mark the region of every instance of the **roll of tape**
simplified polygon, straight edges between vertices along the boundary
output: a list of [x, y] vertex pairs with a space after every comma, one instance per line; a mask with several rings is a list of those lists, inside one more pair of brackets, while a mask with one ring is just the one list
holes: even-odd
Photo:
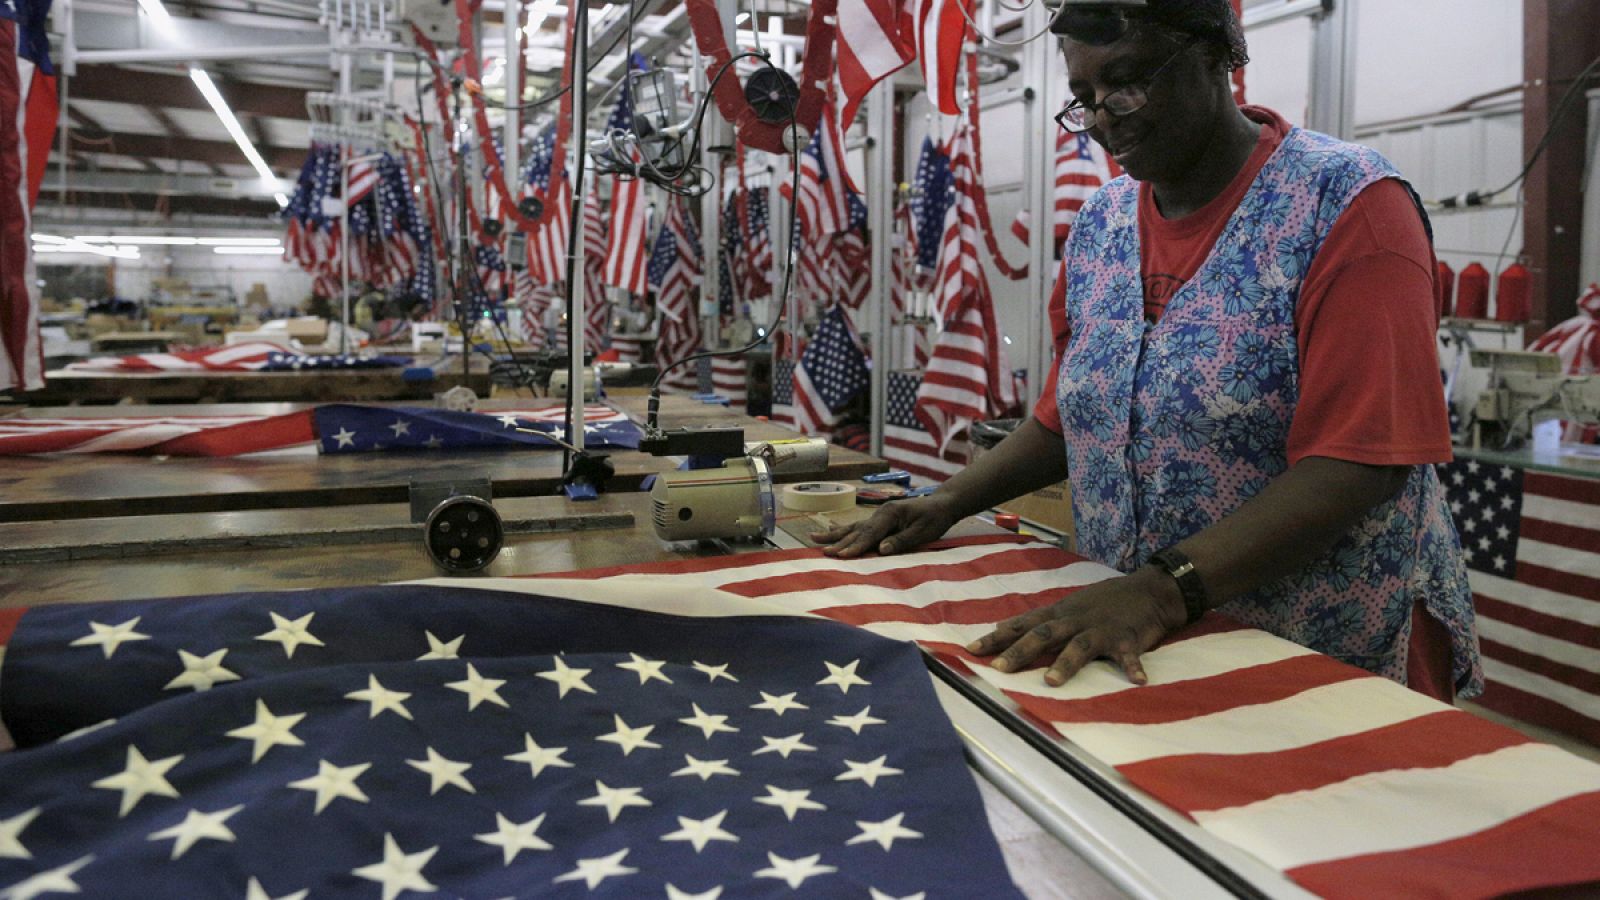
[[833, 512], [848, 509], [854, 506], [856, 491], [854, 487], [846, 484], [829, 482], [804, 482], [782, 486], [782, 504], [789, 509], [801, 512]]

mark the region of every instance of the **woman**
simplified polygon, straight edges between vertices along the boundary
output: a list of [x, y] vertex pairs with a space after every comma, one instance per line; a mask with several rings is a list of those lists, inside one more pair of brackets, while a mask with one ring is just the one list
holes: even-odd
[[1432, 464], [1451, 459], [1447, 415], [1438, 379], [1432, 248], [1424, 212], [1396, 170], [1373, 150], [1291, 127], [1273, 111], [1234, 103], [1228, 74], [1247, 60], [1243, 33], [1226, 0], [1150, 0], [1124, 13], [1065, 5], [1051, 27], [1061, 38], [1074, 99], [1056, 120], [1069, 131], [1087, 131], [1126, 171], [1087, 203], [1075, 223], [1052, 311], [1059, 351], [1053, 380], [1030, 420], [930, 497], [887, 505], [865, 523], [816, 535], [833, 556], [904, 552], [936, 538], [964, 516], [1070, 476], [1080, 552], [1126, 573], [1007, 622], [968, 647], [1008, 672], [1053, 655], [1046, 682], [1059, 685], [1092, 659], [1109, 657], [1137, 684], [1147, 681], [1138, 655], [1210, 608], [1444, 699], [1477, 694], [1483, 681], [1459, 541]]

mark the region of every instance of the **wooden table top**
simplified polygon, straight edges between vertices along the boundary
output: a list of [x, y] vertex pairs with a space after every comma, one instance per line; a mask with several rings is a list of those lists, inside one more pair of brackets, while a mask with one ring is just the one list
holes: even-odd
[[475, 362], [472, 373], [463, 376], [458, 362], [454, 367], [436, 370], [429, 380], [406, 380], [403, 368], [258, 372], [206, 372], [116, 373], [60, 370], [48, 372], [44, 389], [16, 396], [35, 406], [62, 405], [72, 403], [222, 403], [268, 401], [348, 401], [431, 400], [433, 395], [465, 383], [481, 396], [489, 395], [492, 383], [487, 366]]
[[[4, 458], [0, 463], [0, 522], [10, 522], [406, 502], [411, 480], [490, 479], [496, 498], [553, 495], [560, 489], [562, 454], [546, 449], [510, 450], [317, 455], [313, 452], [226, 458], [160, 457], [96, 454]], [[708, 407], [683, 397], [669, 396], [663, 402], [662, 425], [744, 425], [747, 440], [793, 438], [795, 432], [719, 407]], [[646, 476], [675, 469], [679, 460], [627, 450], [607, 450], [616, 472], [608, 491], [636, 491]], [[305, 408], [308, 404], [269, 404], [257, 406], [235, 405], [118, 407], [117, 414], [217, 415], [246, 413], [277, 414]], [[777, 480], [847, 480], [888, 469], [885, 461], [835, 445], [827, 473], [783, 478]], [[37, 417], [94, 415], [94, 409], [27, 409], [18, 415]], [[480, 409], [530, 408], [544, 404], [527, 398], [487, 401]], [[641, 395], [613, 401], [625, 414], [642, 419], [645, 401]]]

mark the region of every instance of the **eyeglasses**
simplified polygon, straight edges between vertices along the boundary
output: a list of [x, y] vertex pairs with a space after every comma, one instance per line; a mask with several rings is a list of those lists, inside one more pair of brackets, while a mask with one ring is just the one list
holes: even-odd
[[1079, 134], [1092, 128], [1106, 115], [1122, 117], [1135, 113], [1146, 106], [1149, 101], [1148, 90], [1164, 70], [1192, 45], [1192, 41], [1186, 43], [1148, 76], [1143, 85], [1124, 87], [1109, 94], [1097, 105], [1074, 100], [1055, 115], [1055, 121], [1066, 133]]

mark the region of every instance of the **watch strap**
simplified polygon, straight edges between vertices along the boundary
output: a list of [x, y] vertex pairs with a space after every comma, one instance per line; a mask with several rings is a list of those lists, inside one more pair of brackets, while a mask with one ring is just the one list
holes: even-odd
[[1160, 568], [1176, 581], [1184, 604], [1187, 624], [1194, 624], [1206, 610], [1207, 595], [1199, 574], [1188, 557], [1173, 546], [1158, 551], [1150, 557], [1149, 562]]

